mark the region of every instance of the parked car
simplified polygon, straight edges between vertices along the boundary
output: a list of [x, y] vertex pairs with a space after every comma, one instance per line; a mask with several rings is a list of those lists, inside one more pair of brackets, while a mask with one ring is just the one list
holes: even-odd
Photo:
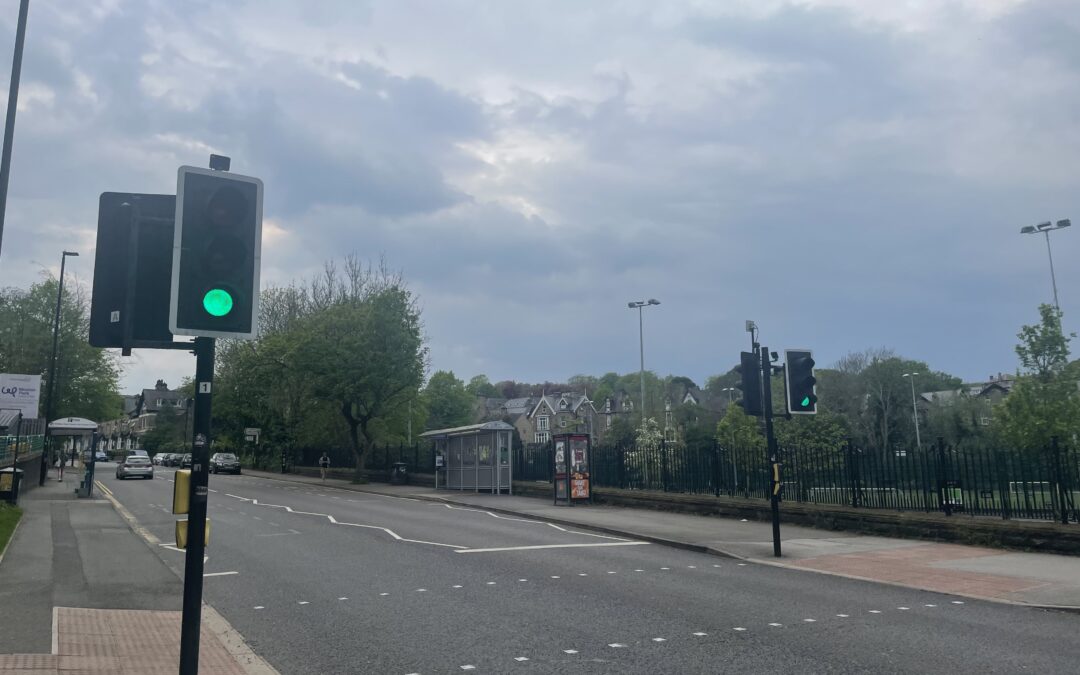
[[166, 453], [162, 461], [162, 466], [173, 467], [178, 465], [181, 455], [178, 453]]
[[98, 450], [96, 454], [95, 459], [96, 462], [108, 461], [109, 458], [106, 452]]
[[234, 473], [238, 475], [241, 473], [241, 466], [239, 461], [235, 455], [231, 453], [215, 453], [210, 460], [210, 471], [215, 474], [225, 472]]
[[160, 466], [162, 461], [163, 455], [165, 453], [157, 453], [151, 458], [151, 462], [153, 465]]
[[121, 480], [130, 477], [137, 477], [153, 479], [154, 471], [153, 466], [149, 458], [139, 455], [129, 455], [124, 461], [117, 465], [116, 472], [116, 478]]
[[192, 453], [187, 453], [182, 456], [178, 465], [181, 468], [185, 468], [190, 469], [192, 466]]

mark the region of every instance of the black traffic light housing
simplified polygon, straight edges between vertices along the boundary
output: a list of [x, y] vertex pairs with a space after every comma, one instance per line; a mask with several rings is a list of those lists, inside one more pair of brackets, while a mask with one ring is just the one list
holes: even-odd
[[747, 352], [741, 352], [741, 360], [739, 370], [741, 379], [738, 388], [743, 392], [742, 399], [739, 404], [747, 415], [756, 416], [763, 416], [762, 370], [760, 357], [757, 353]]
[[169, 302], [174, 235], [175, 195], [105, 192], [100, 195], [89, 338], [91, 346], [107, 348], [130, 348], [172, 343], [173, 337], [169, 329]]
[[816, 381], [814, 374], [814, 367], [815, 363], [810, 350], [785, 350], [785, 358], [786, 362], [785, 373], [786, 403], [788, 414], [816, 414], [817, 410]]
[[178, 170], [170, 307], [170, 329], [174, 334], [216, 337], [253, 338], [257, 333], [259, 300], [263, 185], [260, 179], [220, 171], [184, 166]]

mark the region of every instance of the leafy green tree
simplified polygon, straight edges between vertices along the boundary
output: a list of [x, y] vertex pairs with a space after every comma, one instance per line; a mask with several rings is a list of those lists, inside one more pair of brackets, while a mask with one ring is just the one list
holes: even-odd
[[179, 451], [185, 447], [186, 426], [184, 412], [168, 409], [163, 409], [154, 416], [154, 426], [142, 436], [142, 446], [151, 454], [170, 451]]
[[993, 420], [994, 431], [1004, 440], [1022, 451], [1035, 452], [1047, 449], [1055, 436], [1062, 443], [1075, 443], [1080, 435], [1080, 394], [1076, 380], [1072, 378], [1068, 360], [1068, 344], [1074, 335], [1064, 335], [1061, 326], [1061, 313], [1053, 307], [1045, 304], [1039, 307], [1040, 319], [1039, 324], [1023, 326], [1018, 334], [1017, 354], [1026, 372], [1019, 379], [1006, 399], [996, 408]]
[[472, 421], [475, 398], [468, 391], [463, 381], [457, 378], [452, 371], [437, 371], [432, 375], [422, 393], [428, 413], [427, 429], [437, 429], [450, 428], [467, 425]]
[[721, 445], [730, 449], [765, 449], [766, 441], [757, 418], [747, 415], [739, 405], [733, 405], [728, 407], [726, 414], [716, 427], [716, 439]]
[[[89, 346], [89, 306], [80, 284], [68, 278], [61, 305], [53, 418], [76, 416], [98, 421], [113, 419], [120, 415], [122, 399], [118, 391], [120, 368], [116, 353]], [[58, 282], [50, 275], [44, 281], [31, 285], [29, 289], [7, 288], [0, 290], [0, 372], [41, 374], [43, 392], [47, 390], [52, 346], [52, 333]], [[45, 415], [43, 394], [40, 415]]]
[[480, 374], [471, 378], [469, 382], [465, 387], [466, 391], [472, 396], [491, 397], [499, 397], [499, 392], [489, 380], [486, 375]]
[[362, 480], [366, 460], [377, 439], [376, 433], [396, 411], [415, 398], [423, 377], [427, 359], [419, 312], [412, 295], [399, 280], [383, 278], [380, 284], [371, 286], [359, 302], [344, 300], [316, 312], [304, 327], [299, 359], [312, 378], [314, 397], [336, 406], [345, 423], [355, 464], [355, 480]]

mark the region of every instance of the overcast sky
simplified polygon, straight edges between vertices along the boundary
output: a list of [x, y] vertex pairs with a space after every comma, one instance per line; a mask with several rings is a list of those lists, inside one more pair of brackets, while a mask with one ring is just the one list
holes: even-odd
[[[1018, 233], [1023, 225], [1073, 216], [1079, 227], [1051, 235], [1066, 328], [1079, 329], [1080, 301], [1080, 7], [1075, 0], [816, 0], [412, 2], [408, 1], [31, 0], [0, 283], [25, 286], [57, 266], [64, 247], [81, 252], [68, 268], [86, 286], [92, 280], [97, 199], [102, 191], [174, 193], [177, 165], [204, 166], [211, 151], [233, 157], [233, 170], [265, 180], [263, 284], [282, 284], [314, 274], [325, 260], [352, 252], [401, 270], [421, 299], [434, 368], [531, 382], [638, 369], [637, 315], [625, 303], [655, 296], [662, 304], [645, 312], [646, 366], [661, 374], [684, 374], [698, 381], [732, 367], [748, 343], [743, 320], [754, 319], [771, 348], [811, 347], [823, 366], [852, 350], [884, 346], [970, 380], [1016, 369], [1015, 334], [1052, 297], [1045, 240]], [[185, 353], [143, 352], [125, 361], [124, 392], [193, 374], [195, 360]], [[18, 0], [2, 0], [0, 54], [5, 94]]]

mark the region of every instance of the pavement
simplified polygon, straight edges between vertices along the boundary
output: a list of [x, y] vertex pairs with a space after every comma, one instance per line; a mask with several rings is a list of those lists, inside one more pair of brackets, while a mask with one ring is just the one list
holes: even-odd
[[[983, 547], [841, 533], [782, 524], [782, 558], [773, 557], [771, 523], [601, 505], [555, 506], [549, 499], [380, 484], [354, 485], [342, 480], [327, 479], [326, 483], [352, 490], [438, 501], [575, 526], [759, 563], [972, 598], [1039, 607], [1080, 611], [1080, 558], [1053, 554], [1018, 552]], [[250, 475], [311, 485], [325, 484], [316, 477], [249, 471]]]
[[[103, 495], [78, 500], [74, 492], [83, 471], [68, 469], [62, 482], [56, 480], [54, 470], [43, 487], [34, 487], [19, 496], [24, 514], [0, 565], [0, 674], [93, 673], [156, 674], [177, 672], [183, 582], [137, 535]], [[243, 647], [243, 640], [211, 607], [204, 607], [200, 655], [200, 673], [237, 675], [274, 671], [257, 668], [259, 660]]]

